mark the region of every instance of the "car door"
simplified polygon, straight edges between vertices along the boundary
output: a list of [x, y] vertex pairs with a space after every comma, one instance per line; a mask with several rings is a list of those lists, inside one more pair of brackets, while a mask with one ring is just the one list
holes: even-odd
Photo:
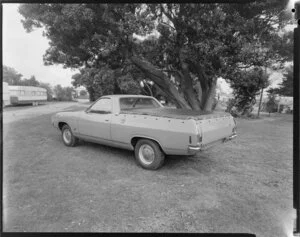
[[107, 140], [111, 140], [111, 129], [112, 107], [112, 102], [110, 98], [101, 98], [101, 99], [97, 101], [83, 113], [82, 113], [78, 122], [78, 127], [79, 133], [85, 136], [90, 137], [94, 139]]

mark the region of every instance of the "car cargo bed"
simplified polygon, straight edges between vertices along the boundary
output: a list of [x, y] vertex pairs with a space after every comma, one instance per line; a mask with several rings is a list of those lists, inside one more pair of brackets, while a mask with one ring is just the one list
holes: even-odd
[[200, 120], [214, 118], [226, 117], [230, 116], [230, 114], [222, 112], [209, 112], [195, 111], [187, 109], [183, 109], [163, 108], [158, 108], [156, 109], [129, 109], [121, 111], [121, 114], [128, 114], [145, 115], [161, 117], [164, 117], [178, 119], [191, 119]]

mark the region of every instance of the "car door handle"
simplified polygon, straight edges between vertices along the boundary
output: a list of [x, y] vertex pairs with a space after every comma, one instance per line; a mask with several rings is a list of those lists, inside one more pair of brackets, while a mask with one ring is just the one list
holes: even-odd
[[109, 122], [109, 120], [107, 118], [105, 121]]

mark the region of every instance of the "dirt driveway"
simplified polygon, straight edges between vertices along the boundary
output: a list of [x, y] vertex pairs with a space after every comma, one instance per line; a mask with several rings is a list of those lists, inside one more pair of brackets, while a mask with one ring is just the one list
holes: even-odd
[[164, 166], [159, 171], [150, 171], [142, 169], [135, 164], [132, 152], [85, 142], [81, 142], [78, 147], [72, 148], [63, 145], [59, 131], [51, 126], [50, 117], [54, 112], [65, 109], [84, 108], [83, 105], [59, 103], [50, 105], [16, 110], [14, 117], [11, 110], [4, 111], [3, 176], [3, 231], [58, 232], [223, 232], [235, 233], [237, 232], [252, 233], [263, 237], [274, 236], [282, 237], [292, 233], [293, 214], [292, 203], [292, 116], [284, 115], [258, 120], [238, 120], [238, 139], [199, 154], [194, 157], [168, 157]]

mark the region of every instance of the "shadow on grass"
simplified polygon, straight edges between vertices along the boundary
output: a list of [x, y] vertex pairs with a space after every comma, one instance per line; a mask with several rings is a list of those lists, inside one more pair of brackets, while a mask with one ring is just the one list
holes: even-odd
[[166, 161], [165, 164], [167, 169], [192, 169], [200, 173], [209, 173], [214, 166], [216, 166], [215, 161], [209, 157], [210, 156], [206, 153], [199, 153], [193, 156], [171, 155], [166, 157]]
[[11, 111], [18, 110], [27, 109], [35, 107], [47, 105], [46, 103], [41, 103], [37, 106], [33, 106], [32, 104], [26, 104], [12, 105], [8, 105], [4, 107], [3, 106], [3, 111]]
[[[207, 153], [199, 153], [194, 156], [172, 155], [166, 155], [164, 165], [160, 168], [163, 170], [173, 170], [192, 169], [198, 172], [205, 173], [210, 172], [211, 168], [215, 166], [215, 162], [211, 159]], [[134, 162], [134, 151], [127, 150], [123, 149], [99, 144], [91, 142], [80, 140], [78, 145], [84, 147], [89, 150], [94, 150], [100, 154], [104, 154], [111, 155], [123, 162]], [[131, 157], [132, 160], [127, 158]]]

